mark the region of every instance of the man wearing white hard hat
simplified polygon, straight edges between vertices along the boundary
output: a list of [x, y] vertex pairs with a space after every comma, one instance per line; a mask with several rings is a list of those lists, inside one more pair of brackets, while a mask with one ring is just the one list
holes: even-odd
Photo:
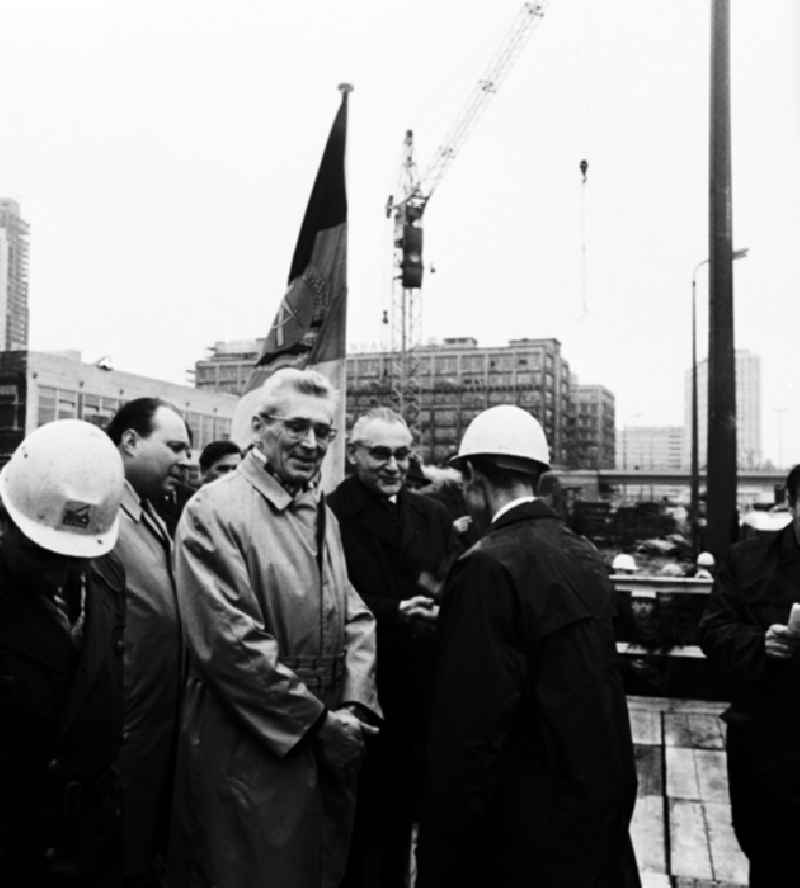
[[700, 579], [713, 580], [713, 572], [715, 565], [715, 560], [713, 554], [704, 550], [698, 554], [696, 561], [697, 568], [694, 574], [694, 578]]
[[124, 616], [124, 573], [110, 552], [116, 542], [123, 481], [122, 463], [113, 445], [99, 428], [78, 420], [59, 420], [38, 428], [21, 443], [0, 475], [0, 884], [11, 886], [108, 886], [121, 884], [121, 840], [120, 791], [115, 768], [122, 732], [122, 639]]
[[418, 849], [418, 888], [539, 886], [543, 888], [621, 888], [640, 885], [628, 831], [636, 793], [636, 777], [625, 697], [615, 663], [613, 591], [603, 561], [591, 544], [574, 534], [535, 494], [538, 480], [549, 464], [548, 445], [540, 424], [529, 413], [513, 405], [498, 405], [478, 415], [466, 430], [455, 463], [464, 475], [466, 499], [491, 517], [487, 532], [454, 566], [445, 582], [440, 615], [442, 652], [437, 674], [431, 735], [429, 788]]
[[633, 556], [627, 553], [619, 553], [614, 558], [612, 562], [612, 572], [616, 574], [635, 574], [637, 571], [637, 566]]
[[749, 860], [749, 888], [797, 885], [797, 828], [800, 821], [800, 709], [797, 704], [800, 687], [800, 465], [795, 465], [788, 474], [785, 485], [791, 520], [784, 528], [735, 543], [720, 566], [698, 628], [699, 644], [723, 684], [725, 695], [732, 703], [721, 717], [726, 723], [726, 756], [732, 823], [737, 840]]

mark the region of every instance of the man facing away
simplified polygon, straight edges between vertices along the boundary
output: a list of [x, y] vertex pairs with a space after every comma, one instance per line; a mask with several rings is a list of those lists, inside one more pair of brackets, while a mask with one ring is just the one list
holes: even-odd
[[120, 515], [120, 536], [114, 551], [125, 568], [126, 585], [125, 668], [125, 732], [120, 763], [124, 797], [125, 831], [125, 872], [130, 885], [147, 886], [158, 884], [158, 871], [163, 870], [170, 816], [171, 785], [181, 685], [182, 647], [172, 567], [172, 545], [166, 527], [152, 505], [179, 482], [179, 468], [188, 461], [189, 439], [186, 424], [174, 406], [157, 398], [139, 398], [126, 403], [111, 420], [106, 431], [122, 457], [125, 479]]
[[378, 620], [378, 690], [385, 721], [380, 735], [371, 744], [359, 781], [358, 811], [347, 881], [348, 888], [403, 888], [408, 882], [412, 825], [418, 818], [419, 799], [423, 781], [436, 646], [435, 628], [438, 588], [457, 547], [449, 513], [440, 503], [406, 490], [404, 484], [410, 463], [412, 436], [403, 418], [389, 408], [375, 408], [357, 420], [352, 431], [349, 455], [355, 474], [340, 484], [328, 500], [339, 521], [350, 580]]
[[726, 745], [732, 820], [737, 838], [750, 863], [750, 888], [796, 884], [796, 836], [800, 815], [800, 712], [797, 701], [800, 685], [800, 619], [789, 617], [800, 600], [800, 466], [795, 466], [787, 477], [786, 490], [793, 521], [780, 531], [765, 533], [732, 546], [718, 574], [699, 628], [702, 650], [727, 683], [732, 702], [723, 717], [727, 725]]
[[331, 439], [336, 393], [323, 375], [311, 370], [282, 369], [273, 374], [255, 396], [248, 394], [254, 445], [238, 469], [202, 488], [188, 504], [178, 527], [176, 561], [179, 603], [188, 647], [188, 678], [183, 708], [177, 770], [175, 824], [170, 859], [170, 886], [237, 888], [272, 885], [282, 888], [333, 888], [340, 883], [346, 860], [354, 810], [357, 769], [366, 735], [379, 715], [374, 679], [375, 621], [349, 582], [336, 519], [313, 487]]
[[95, 426], [76, 420], [61, 420], [39, 427], [22, 442], [0, 474], [0, 767], [0, 884], [7, 886], [47, 886], [51, 888], [118, 888], [122, 885], [120, 791], [116, 763], [122, 735], [122, 637], [124, 614], [124, 581], [120, 567], [107, 554], [116, 543], [123, 474], [120, 458], [108, 438]]
[[616, 653], [612, 627], [613, 595], [602, 560], [591, 544], [573, 534], [534, 493], [538, 477], [548, 466], [548, 446], [540, 425], [530, 414], [513, 405], [500, 405], [478, 415], [466, 430], [455, 464], [464, 472], [467, 502], [484, 506], [491, 518], [487, 533], [454, 566], [446, 579], [440, 616], [441, 646], [431, 729], [429, 793], [423, 815], [418, 853], [418, 888], [465, 888], [491, 885], [500, 888], [621, 888], [640, 884], [628, 832], [636, 791], [636, 778], [625, 696], [615, 666]]

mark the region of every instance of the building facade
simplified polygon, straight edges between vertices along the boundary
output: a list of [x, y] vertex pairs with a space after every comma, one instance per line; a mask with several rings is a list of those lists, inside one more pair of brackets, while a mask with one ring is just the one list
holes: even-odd
[[616, 468], [622, 470], [680, 470], [683, 466], [682, 462], [684, 447], [684, 429], [679, 426], [632, 426], [622, 428], [618, 434]]
[[[472, 337], [461, 337], [415, 348], [413, 354], [413, 371], [419, 390], [418, 438], [417, 447], [423, 462], [440, 464], [453, 454], [467, 425], [481, 411], [496, 404], [511, 403], [521, 406], [539, 419], [550, 443], [552, 462], [557, 465], [567, 465], [571, 406], [569, 365], [562, 355], [558, 339], [512, 339], [506, 346], [481, 347]], [[350, 353], [346, 360], [347, 397], [346, 406], [348, 431], [357, 415], [373, 406], [391, 404], [394, 397], [393, 384], [396, 356], [391, 350]], [[211, 347], [209, 356], [197, 362], [195, 368], [195, 385], [199, 388], [241, 393], [263, 345], [263, 339], [240, 342], [217, 342]]]
[[[737, 349], [735, 353], [736, 398], [737, 463], [739, 468], [755, 468], [761, 465], [763, 459], [761, 433], [761, 400], [762, 392], [760, 356], [744, 349]], [[698, 363], [698, 459], [700, 468], [707, 466], [708, 398], [708, 360]], [[692, 402], [691, 369], [685, 373], [684, 398], [684, 426], [685, 430], [683, 464], [688, 467], [691, 461], [691, 414]]]
[[580, 385], [573, 379], [572, 391], [573, 419], [571, 425], [569, 459], [570, 467], [578, 469], [611, 469], [615, 467], [615, 401], [613, 393], [602, 385]]
[[18, 350], [27, 348], [29, 339], [28, 274], [28, 246], [29, 225], [21, 218], [19, 203], [7, 198], [0, 198], [0, 350]]
[[37, 427], [55, 419], [76, 418], [104, 427], [119, 407], [126, 402], [141, 397], [158, 397], [170, 402], [181, 411], [192, 433], [194, 458], [210, 440], [230, 439], [231, 423], [237, 396], [207, 391], [121, 371], [104, 369], [81, 361], [79, 353], [58, 353], [7, 351], [0, 353], [0, 461], [5, 462], [22, 439]]

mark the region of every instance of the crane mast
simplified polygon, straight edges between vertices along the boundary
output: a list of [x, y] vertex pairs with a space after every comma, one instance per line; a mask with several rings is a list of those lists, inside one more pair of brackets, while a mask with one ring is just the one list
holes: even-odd
[[420, 176], [414, 156], [413, 132], [407, 129], [403, 145], [398, 201], [390, 194], [386, 207], [386, 214], [393, 222], [393, 265], [391, 318], [392, 392], [395, 405], [412, 429], [416, 428], [420, 410], [420, 391], [415, 350], [421, 342], [422, 318], [420, 293], [423, 274], [422, 247], [422, 223], [427, 204], [485, 108], [508, 74], [544, 14], [544, 2], [524, 2], [481, 78], [476, 82], [463, 109]]

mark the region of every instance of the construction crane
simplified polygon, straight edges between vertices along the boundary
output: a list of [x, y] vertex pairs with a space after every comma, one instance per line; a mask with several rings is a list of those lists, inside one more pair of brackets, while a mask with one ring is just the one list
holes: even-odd
[[394, 269], [392, 285], [391, 320], [384, 311], [383, 320], [391, 324], [392, 388], [395, 404], [412, 429], [416, 426], [419, 412], [419, 388], [414, 350], [420, 344], [422, 331], [420, 294], [423, 276], [423, 220], [426, 206], [484, 110], [512, 68], [544, 14], [544, 2], [524, 2], [482, 76], [472, 89], [465, 105], [431, 159], [420, 175], [414, 156], [413, 131], [407, 129], [403, 144], [398, 200], [391, 194], [386, 203], [386, 217], [393, 220]]

